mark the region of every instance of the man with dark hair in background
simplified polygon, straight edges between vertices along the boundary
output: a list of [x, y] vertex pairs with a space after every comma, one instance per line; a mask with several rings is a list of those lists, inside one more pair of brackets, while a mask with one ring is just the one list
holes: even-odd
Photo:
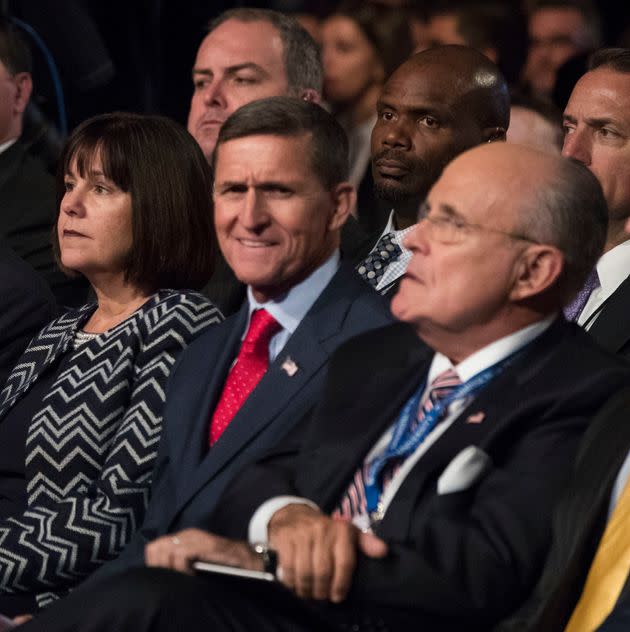
[[48, 173], [43, 162], [30, 152], [30, 141], [23, 136], [24, 113], [32, 93], [31, 64], [30, 50], [18, 31], [6, 18], [0, 18], [0, 234], [14, 251], [35, 269], [46, 280], [61, 305], [77, 305], [85, 302], [87, 283], [72, 281], [60, 272], [54, 259], [50, 235], [55, 216], [56, 195], [54, 178]]
[[601, 45], [602, 33], [601, 20], [596, 7], [591, 0], [536, 0], [530, 9], [528, 20], [528, 29], [530, 40], [528, 55], [523, 73], [523, 81], [534, 95], [545, 98], [550, 97], [555, 84], [557, 70], [573, 56], [595, 50]]

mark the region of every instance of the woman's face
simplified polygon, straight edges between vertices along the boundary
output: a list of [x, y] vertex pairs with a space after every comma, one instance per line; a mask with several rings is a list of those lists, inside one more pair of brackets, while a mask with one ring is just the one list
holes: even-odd
[[131, 194], [123, 191], [104, 175], [100, 157], [97, 153], [92, 161], [89, 171], [82, 177], [78, 172], [76, 161], [72, 162], [64, 178], [65, 192], [61, 201], [57, 229], [62, 263], [64, 267], [80, 272], [93, 282], [97, 276], [116, 277], [124, 275], [126, 258], [132, 246], [132, 211]]
[[366, 90], [373, 85], [382, 83], [384, 71], [375, 49], [356, 23], [351, 18], [335, 14], [324, 22], [322, 28], [322, 58], [324, 70], [324, 97], [333, 105], [349, 104], [359, 99]]

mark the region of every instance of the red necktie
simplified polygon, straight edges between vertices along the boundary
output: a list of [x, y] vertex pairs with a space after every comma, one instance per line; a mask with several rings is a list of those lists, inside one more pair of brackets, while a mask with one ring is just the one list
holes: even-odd
[[281, 325], [267, 312], [263, 308], [252, 312], [249, 328], [243, 341], [236, 360], [226, 380], [223, 391], [211, 419], [209, 435], [209, 441], [210, 447], [216, 442], [267, 370], [269, 362], [269, 343], [272, 337], [281, 329]]

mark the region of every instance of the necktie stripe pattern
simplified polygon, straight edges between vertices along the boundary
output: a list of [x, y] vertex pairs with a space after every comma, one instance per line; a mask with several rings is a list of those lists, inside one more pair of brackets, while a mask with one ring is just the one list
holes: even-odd
[[366, 258], [357, 268], [357, 272], [375, 289], [383, 276], [388, 265], [399, 258], [402, 253], [402, 249], [394, 240], [394, 232], [388, 232], [380, 238], [372, 252]]
[[265, 309], [259, 309], [252, 313], [249, 327], [240, 349], [235, 363], [227, 377], [222, 394], [211, 418], [209, 437], [209, 445], [212, 446], [219, 438], [267, 370], [269, 362], [269, 344], [273, 336], [280, 331], [281, 326]]
[[[332, 516], [349, 521], [359, 515], [364, 515], [368, 513], [365, 489], [368, 469], [370, 464], [366, 458], [363, 464], [355, 473], [337, 508], [333, 512]], [[438, 375], [432, 383], [428, 394], [421, 405], [410, 428], [411, 433], [416, 431], [425, 415], [441, 400], [445, 398], [456, 388], [462, 384], [455, 371], [451, 368]], [[400, 469], [407, 457], [394, 457], [387, 462], [381, 474], [381, 484], [383, 494]]]

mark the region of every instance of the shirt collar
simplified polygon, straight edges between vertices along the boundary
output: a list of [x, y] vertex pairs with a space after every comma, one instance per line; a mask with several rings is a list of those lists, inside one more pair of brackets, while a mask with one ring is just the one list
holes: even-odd
[[18, 141], [18, 137], [11, 139], [1, 144], [0, 145], [0, 154], [1, 154]]
[[460, 363], [454, 366], [448, 358], [440, 352], [436, 352], [432, 361], [427, 378], [427, 384], [431, 384], [439, 374], [451, 368], [455, 370], [462, 383], [484, 370], [503, 360], [532, 341], [544, 332], [555, 319], [557, 315], [552, 315], [493, 342], [472, 354]]
[[612, 294], [627, 277], [630, 270], [630, 240], [627, 240], [608, 251], [601, 256], [596, 266], [598, 275], [603, 292], [607, 295]]
[[264, 309], [287, 331], [292, 334], [308, 311], [330, 281], [339, 267], [340, 257], [339, 251], [335, 250], [334, 254], [302, 281], [294, 286], [284, 294], [265, 303], [259, 303], [254, 297], [250, 285], [247, 290], [249, 309], [247, 322], [244, 331], [247, 331], [252, 312], [257, 309]]
[[415, 224], [404, 229], [399, 230], [395, 229], [394, 224], [394, 210], [392, 209], [389, 216], [388, 221], [385, 228], [381, 234], [379, 239], [388, 233], [393, 233], [395, 241], [402, 247], [402, 238], [416, 226]]

